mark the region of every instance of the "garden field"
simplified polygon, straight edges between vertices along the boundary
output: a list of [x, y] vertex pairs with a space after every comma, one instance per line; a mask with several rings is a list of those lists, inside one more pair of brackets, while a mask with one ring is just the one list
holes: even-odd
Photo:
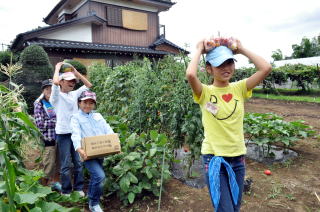
[[[112, 68], [101, 64], [93, 65], [88, 72], [88, 76], [98, 97], [97, 109], [120, 137], [121, 145], [121, 154], [106, 156], [102, 167], [107, 175], [102, 203], [104, 211], [119, 212], [163, 212], [198, 212], [213, 211], [207, 189], [196, 184], [199, 188], [191, 187], [172, 177], [176, 175], [174, 166], [177, 162], [178, 150], [187, 156], [180, 161], [183, 179], [197, 180], [201, 178], [200, 171], [192, 170], [199, 157], [203, 135], [203, 130], [199, 106], [193, 102], [191, 88], [185, 78], [185, 69], [190, 59], [184, 57], [178, 58], [166, 57], [156, 63], [147, 59], [133, 61], [125, 65]], [[249, 149], [246, 160], [247, 171], [246, 178], [252, 181], [251, 189], [243, 195], [242, 211], [272, 211], [320, 212], [320, 122], [320, 111], [319, 94], [312, 95], [311, 102], [302, 102], [253, 98], [245, 103], [244, 132], [248, 145], [263, 149], [262, 151]], [[9, 80], [8, 84], [0, 84], [0, 110], [1, 114], [0, 125], [0, 211], [49, 211], [88, 211], [87, 200], [75, 192], [69, 197], [62, 195], [40, 184], [40, 179], [44, 176], [39, 163], [43, 158], [39, 157], [43, 146], [40, 139], [40, 133], [34, 124], [31, 114], [33, 103], [25, 92], [24, 87]], [[299, 93], [309, 93], [320, 86], [317, 68], [297, 65], [274, 70], [262, 84], [263, 93], [268, 90], [275, 90], [275, 86], [286, 82], [289, 77], [299, 88]], [[293, 150], [295, 157], [287, 159], [282, 163], [269, 163], [278, 158], [273, 150], [275, 145], [287, 157]], [[4, 73], [12, 80], [22, 66], [2, 67]], [[252, 69], [236, 70], [235, 81], [248, 77], [256, 70]], [[249, 158], [251, 152], [261, 153], [268, 165]], [[209, 83], [213, 80], [205, 72], [199, 71], [200, 82]], [[268, 168], [272, 174], [268, 176], [263, 173]], [[87, 186], [89, 177], [85, 171]], [[38, 95], [30, 89], [29, 93]]]
[[[247, 176], [253, 180], [251, 191], [244, 195], [241, 211], [256, 212], [254, 211], [265, 212], [275, 211], [278, 212], [312, 212], [316, 212], [320, 211], [320, 202], [316, 197], [315, 192], [320, 196], [320, 142], [319, 138], [309, 138], [298, 142], [292, 149], [298, 153], [298, 157], [281, 164], [266, 165], [247, 159]], [[161, 202], [161, 211], [172, 212], [198, 212], [213, 211], [210, 200], [208, 195], [207, 188], [197, 189], [188, 186], [175, 179], [171, 179], [165, 186], [165, 191], [163, 194]], [[316, 130], [319, 135], [320, 131], [320, 104], [291, 102], [276, 100], [259, 99], [255, 98], [247, 102], [245, 106], [247, 112], [256, 112], [263, 113], [272, 112], [278, 115], [283, 116], [286, 121], [300, 120], [304, 120]], [[114, 212], [119, 211], [157, 211], [158, 207], [158, 198], [145, 198], [137, 201], [130, 207], [125, 207], [121, 208], [121, 203], [115, 199], [107, 199], [105, 207], [106, 211]], [[272, 173], [269, 177], [263, 173], [265, 169], [270, 169]]]

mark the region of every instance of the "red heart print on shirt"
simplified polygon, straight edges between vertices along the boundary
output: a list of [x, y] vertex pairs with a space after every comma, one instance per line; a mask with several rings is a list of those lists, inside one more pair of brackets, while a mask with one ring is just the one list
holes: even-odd
[[232, 94], [230, 93], [228, 94], [226, 94], [222, 95], [222, 99], [228, 103], [232, 98]]

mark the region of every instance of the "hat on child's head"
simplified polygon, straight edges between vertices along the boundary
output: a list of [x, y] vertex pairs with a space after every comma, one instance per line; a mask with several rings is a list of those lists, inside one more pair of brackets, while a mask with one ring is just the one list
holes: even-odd
[[48, 79], [43, 81], [42, 80], [41, 90], [42, 90], [47, 86], [52, 86], [52, 79]]
[[76, 76], [71, 72], [64, 72], [66, 73], [62, 73], [59, 77], [59, 80], [72, 80], [76, 79]]
[[229, 59], [232, 59], [236, 61], [236, 60], [233, 54], [232, 50], [225, 46], [220, 46], [213, 49], [206, 54], [206, 62], [209, 62], [213, 67], [217, 67], [221, 65], [224, 62]]
[[96, 94], [94, 92], [90, 91], [83, 91], [79, 97], [78, 100], [80, 101], [90, 99], [94, 100], [96, 103]]

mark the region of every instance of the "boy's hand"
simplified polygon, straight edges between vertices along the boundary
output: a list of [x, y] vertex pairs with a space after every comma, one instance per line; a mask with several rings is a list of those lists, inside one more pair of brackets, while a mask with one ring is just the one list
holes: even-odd
[[63, 62], [58, 62], [55, 67], [55, 71], [58, 71], [59, 72], [61, 67], [63, 64]]
[[87, 155], [83, 149], [82, 148], [78, 148], [77, 151], [80, 155], [83, 160], [86, 160], [87, 159]]
[[205, 52], [205, 44], [204, 46], [205, 39], [203, 39], [197, 43], [196, 48], [197, 50], [201, 52], [201, 54], [204, 54]]
[[239, 39], [234, 38], [234, 42], [235, 41], [237, 45], [237, 49], [235, 51], [234, 49], [234, 54], [242, 54], [242, 51], [244, 48]]

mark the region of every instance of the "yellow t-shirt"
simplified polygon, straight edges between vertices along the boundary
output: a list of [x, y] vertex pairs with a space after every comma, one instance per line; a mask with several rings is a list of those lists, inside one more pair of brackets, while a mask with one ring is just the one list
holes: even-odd
[[221, 88], [210, 85], [202, 84], [202, 92], [200, 98], [199, 98], [193, 94], [194, 101], [199, 104], [202, 114], [202, 121], [204, 129], [204, 138], [201, 151], [202, 154], [213, 154], [216, 156], [223, 156], [232, 157], [246, 154], [246, 149], [244, 141], [243, 125], [244, 109], [244, 101], [252, 96], [252, 90], [247, 91], [246, 83], [246, 79], [237, 82], [231, 83], [226, 87]]

